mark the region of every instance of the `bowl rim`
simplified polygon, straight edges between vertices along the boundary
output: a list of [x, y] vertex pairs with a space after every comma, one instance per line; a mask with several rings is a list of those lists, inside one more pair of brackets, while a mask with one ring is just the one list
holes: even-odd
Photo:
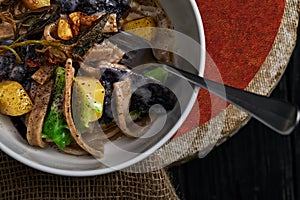
[[[192, 109], [193, 105], [197, 98], [199, 90], [199, 87], [195, 87], [192, 95], [187, 107], [180, 118], [184, 120], [179, 120], [171, 130], [157, 143], [144, 152], [126, 162], [120, 164], [113, 167], [89, 170], [73, 170], [59, 169], [47, 166], [33, 161], [20, 155], [16, 152], [12, 150], [0, 141], [0, 149], [8, 155], [18, 161], [28, 166], [41, 171], [48, 173], [57, 175], [77, 177], [92, 176], [101, 175], [121, 170], [126, 168], [143, 160], [152, 154], [166, 143], [173, 136], [183, 123]], [[201, 46], [199, 69], [198, 75], [203, 76], [205, 68], [205, 61], [206, 49], [204, 29], [202, 20], [200, 12], [197, 4], [195, 0], [190, 0], [190, 4], [191, 4], [198, 27], [199, 38]]]

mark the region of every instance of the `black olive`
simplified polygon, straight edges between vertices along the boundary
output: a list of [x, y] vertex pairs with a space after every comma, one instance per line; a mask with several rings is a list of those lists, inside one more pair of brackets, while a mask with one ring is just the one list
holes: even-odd
[[116, 13], [118, 20], [129, 8], [130, 1], [128, 0], [57, 0], [58, 5], [61, 7], [61, 11], [68, 14], [76, 11], [80, 11], [89, 15], [99, 12], [105, 11], [106, 12], [112, 13]]
[[7, 80], [9, 79], [11, 71], [13, 68], [15, 64], [15, 63], [14, 59], [15, 60], [12, 56], [9, 56], [5, 57], [0, 57], [0, 81]]
[[60, 7], [62, 12], [65, 13], [70, 13], [76, 11], [77, 6], [79, 5], [80, 1], [76, 0], [57, 0], [57, 2]]
[[12, 70], [9, 76], [9, 79], [15, 81], [20, 82], [18, 83], [22, 83], [25, 78], [26, 74], [26, 72], [22, 66], [15, 66]]
[[139, 88], [132, 94], [130, 107], [129, 110], [132, 111], [136, 110], [141, 111], [148, 111], [150, 107], [156, 104], [162, 105], [167, 111], [168, 111], [172, 110], [175, 106], [176, 102], [178, 101], [176, 96], [171, 90], [164, 86], [159, 84], [153, 83], [149, 83]]
[[10, 45], [15, 41], [11, 40], [0, 40], [0, 45], [6, 45], [6, 46]]
[[103, 69], [102, 68], [100, 81], [103, 86], [105, 89], [104, 107], [103, 111], [104, 110], [102, 117], [100, 120], [101, 122], [108, 123], [112, 121], [113, 119], [113, 117], [111, 109], [111, 99], [113, 91], [113, 83], [114, 83], [120, 80], [120, 79], [124, 73], [127, 73], [125, 71], [113, 68], [109, 69], [108, 67], [107, 69]]
[[[173, 110], [178, 100], [176, 96], [169, 88], [157, 83], [149, 83], [142, 86], [135, 90], [131, 97], [129, 111], [135, 111], [142, 112], [145, 116], [149, 110], [153, 105], [158, 104], [164, 107], [164, 108], [167, 111]], [[114, 68], [106, 68], [101, 70], [101, 75], [100, 82], [105, 88], [104, 111], [102, 117], [99, 121], [100, 122], [108, 123], [112, 121], [113, 117], [111, 109], [111, 101], [113, 90], [113, 83], [120, 81], [123, 75], [129, 72]], [[130, 77], [139, 81], [143, 81], [144, 77], [138, 74], [130, 73]]]

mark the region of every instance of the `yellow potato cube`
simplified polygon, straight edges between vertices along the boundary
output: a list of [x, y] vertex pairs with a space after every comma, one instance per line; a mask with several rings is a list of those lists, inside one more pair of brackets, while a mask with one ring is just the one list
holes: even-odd
[[27, 113], [31, 111], [33, 106], [32, 102], [29, 96], [25, 90], [22, 85], [17, 82], [13, 81], [5, 81], [0, 83], [0, 113], [3, 114], [11, 116], [19, 116]]
[[154, 37], [155, 32], [153, 28], [154, 27], [156, 27], [154, 19], [151, 17], [143, 17], [145, 18], [137, 19], [132, 21], [126, 22], [128, 23], [123, 24], [122, 28], [123, 30], [131, 33], [136, 35], [149, 41]]
[[73, 34], [72, 31], [71, 26], [68, 21], [67, 19], [60, 19], [58, 23], [57, 33], [59, 38], [63, 40], [69, 40], [73, 38]]
[[50, 0], [22, 0], [22, 1], [26, 7], [33, 10], [36, 9], [47, 6], [50, 6]]

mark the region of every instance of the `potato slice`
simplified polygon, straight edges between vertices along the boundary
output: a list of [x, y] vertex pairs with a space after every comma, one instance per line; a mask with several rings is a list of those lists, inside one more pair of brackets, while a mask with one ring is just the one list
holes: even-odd
[[32, 102], [29, 96], [25, 90], [22, 85], [17, 82], [13, 81], [5, 81], [0, 83], [0, 113], [11, 116], [19, 116], [27, 113], [31, 111], [33, 106]]
[[22, 0], [22, 1], [26, 7], [33, 10], [36, 9], [47, 6], [50, 6], [50, 0]]
[[143, 17], [145, 18], [138, 19], [124, 23], [122, 27], [123, 30], [131, 33], [136, 35], [149, 41], [153, 38], [154, 34], [154, 29], [150, 28], [156, 26], [155, 23], [154, 19], [151, 17]]

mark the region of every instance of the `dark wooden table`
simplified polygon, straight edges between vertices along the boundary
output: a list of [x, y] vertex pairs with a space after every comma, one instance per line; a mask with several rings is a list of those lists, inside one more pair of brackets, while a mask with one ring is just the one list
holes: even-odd
[[[175, 166], [169, 169], [170, 175], [174, 185], [181, 199], [190, 200], [236, 200], [293, 200], [300, 199], [300, 125], [290, 136], [282, 136], [274, 132], [252, 118], [249, 123], [230, 139], [221, 145], [217, 147], [208, 155], [202, 159], [195, 159], [179, 166]], [[295, 49], [285, 73], [272, 95], [289, 101], [300, 106], [300, 31], [298, 27], [298, 38], [297, 45]]]

